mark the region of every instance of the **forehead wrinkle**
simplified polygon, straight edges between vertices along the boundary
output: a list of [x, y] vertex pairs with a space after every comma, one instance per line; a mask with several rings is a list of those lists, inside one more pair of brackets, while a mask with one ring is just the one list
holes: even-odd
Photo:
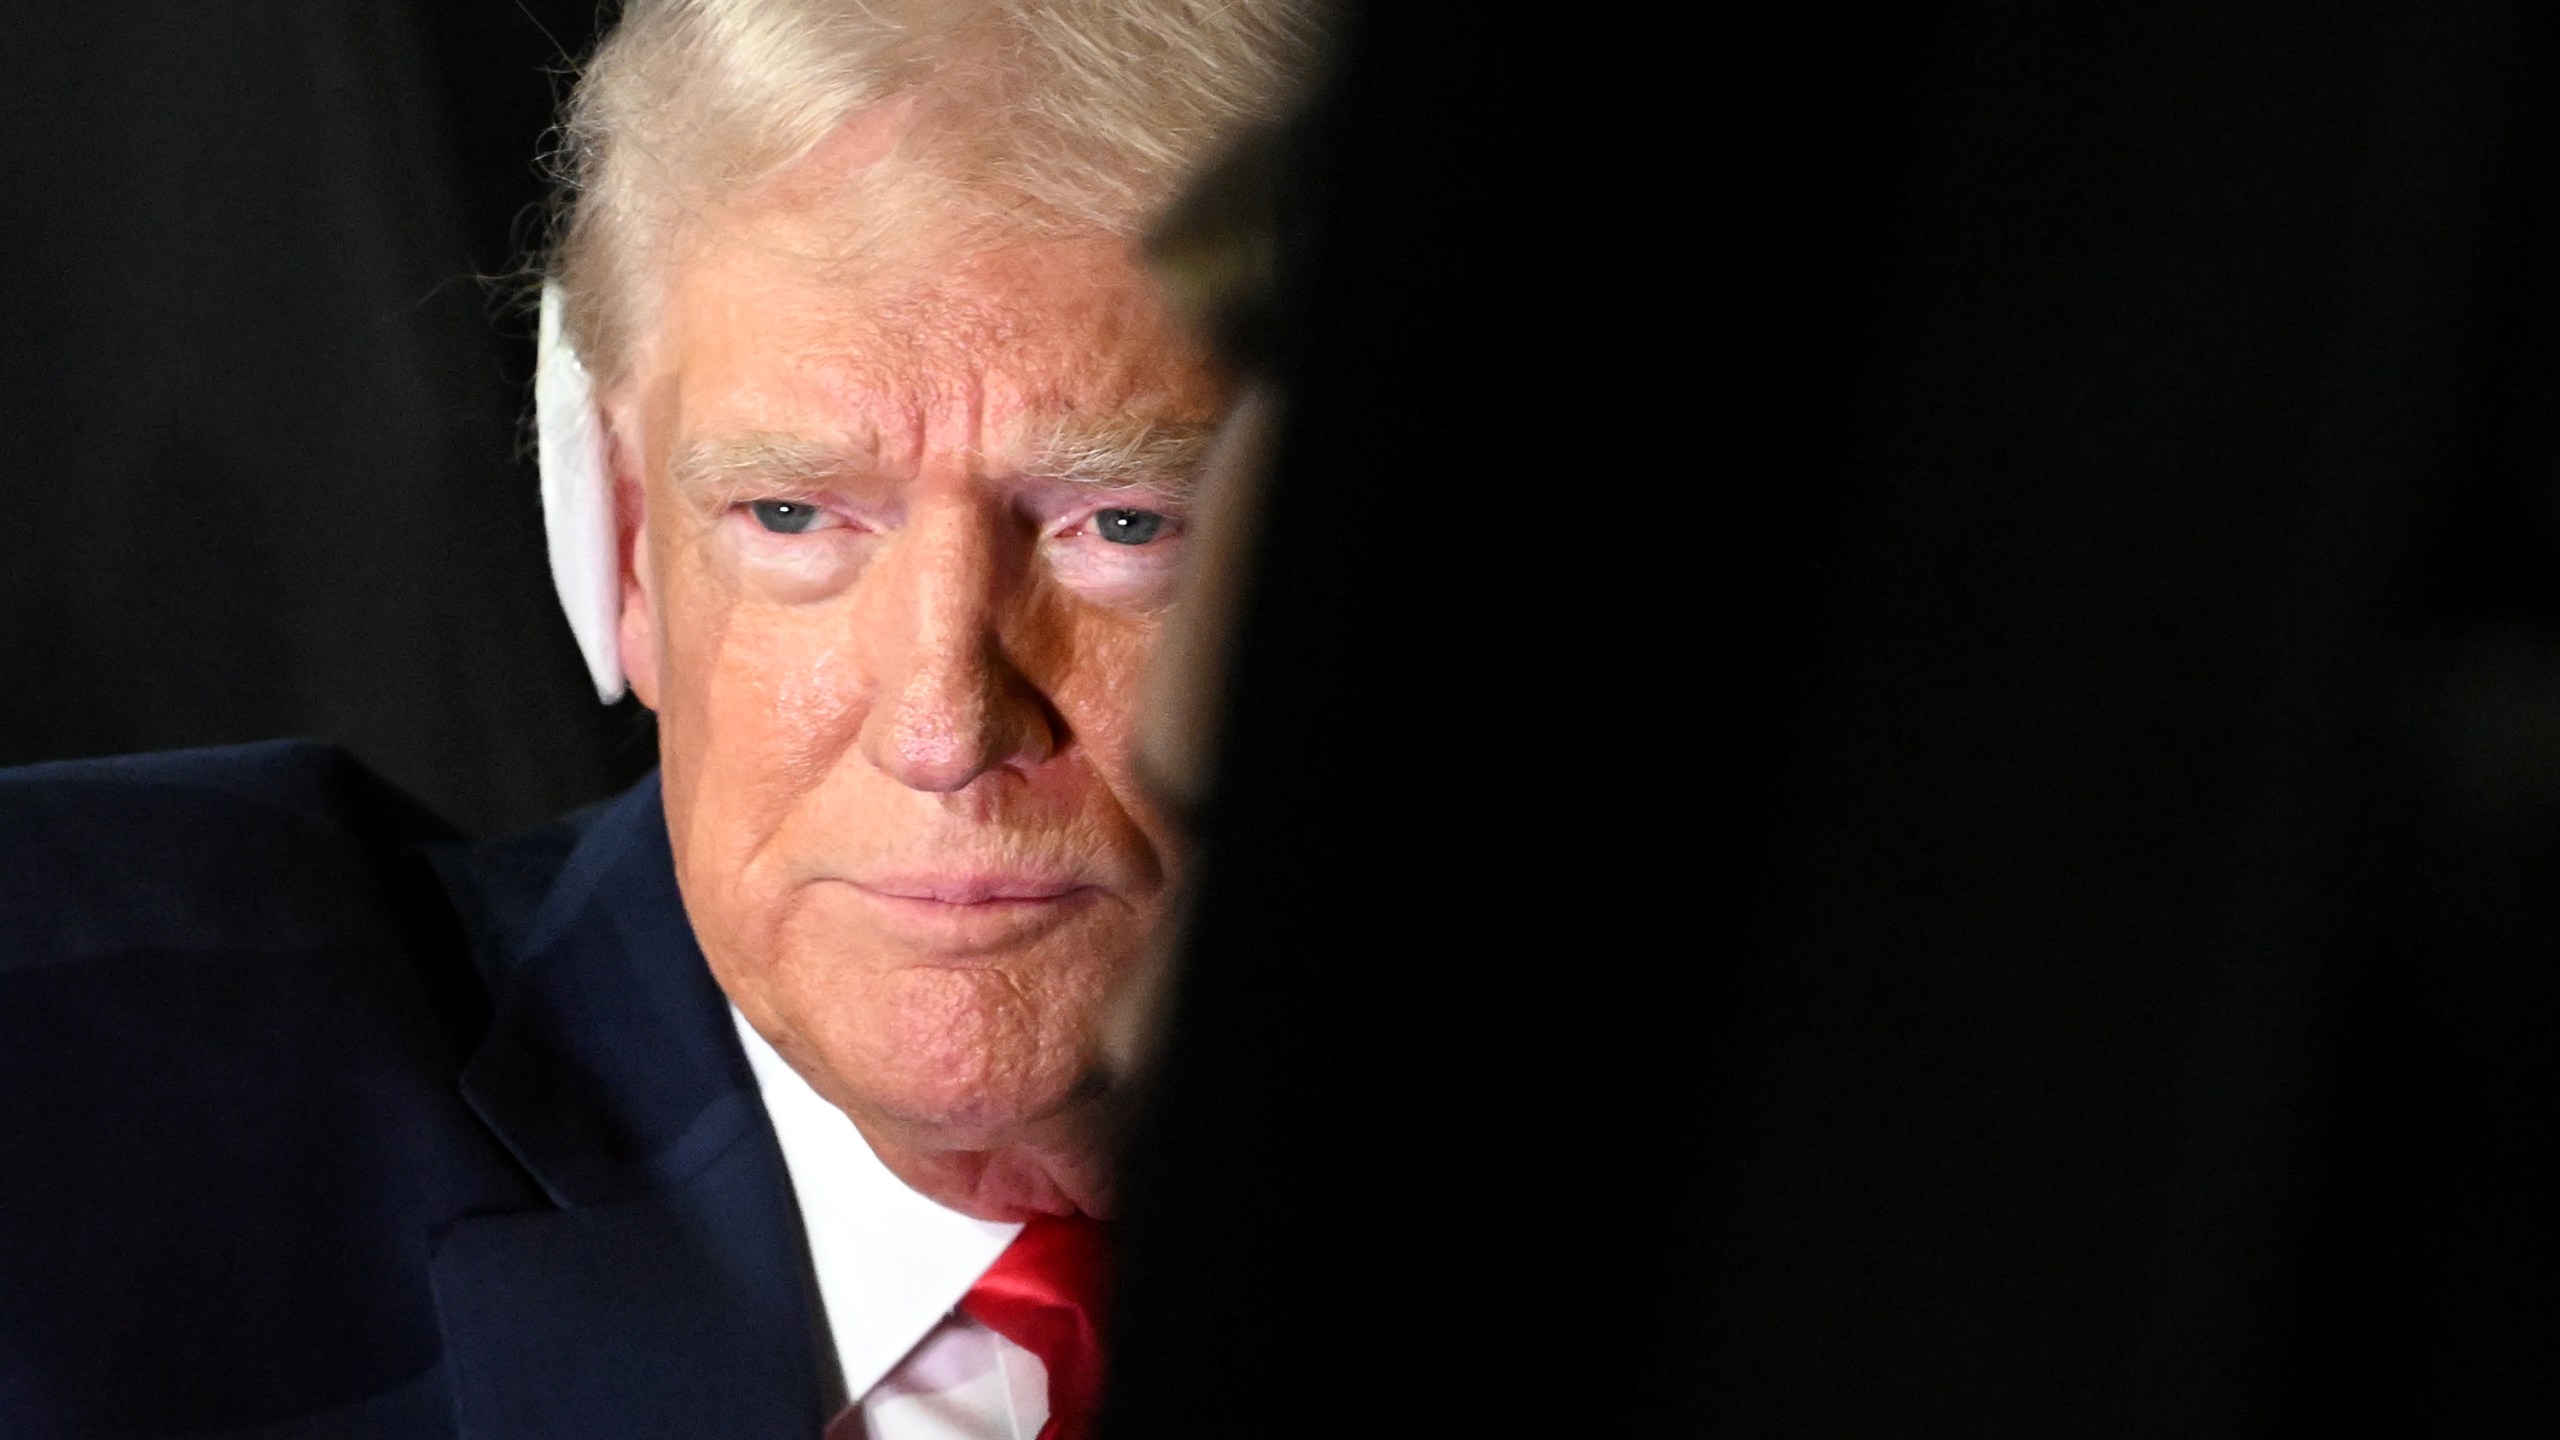
[[1025, 314], [1013, 307], [966, 305], [939, 310], [938, 323], [918, 338], [932, 350], [917, 355], [917, 371], [932, 378], [933, 400], [966, 427], [972, 462], [981, 471], [1180, 493], [1208, 447], [1224, 395], [1216, 382], [1193, 373], [1113, 297], [1099, 297], [1069, 318]]
[[1179, 492], [1206, 448], [1215, 423], [1190, 418], [1191, 407], [1171, 402], [1140, 356], [1076, 349], [1074, 326], [1038, 327], [1008, 309], [919, 306], [899, 309], [920, 323], [900, 334], [867, 315], [860, 340], [838, 342], [820, 366], [832, 408], [865, 417], [877, 467], [911, 464], [927, 447], [960, 456], [974, 474], [991, 477], [1012, 475]]
[[[871, 452], [853, 458], [865, 472], [885, 479], [920, 473], [926, 464], [955, 462], [980, 478], [1039, 478], [1143, 489], [1178, 497], [1195, 469], [1225, 397], [1223, 380], [1166, 320], [1142, 281], [1076, 279], [1065, 294], [1047, 286], [1051, 257], [1044, 248], [975, 250], [962, 245], [929, 270], [890, 264], [859, 275], [834, 274], [840, 286], [814, 286], [809, 268], [760, 249], [734, 252], [752, 275], [781, 267], [788, 291], [833, 290], [817, 303], [786, 308], [751, 348], [731, 347], [733, 370], [762, 357], [798, 374], [768, 394], [798, 393], [820, 432], [859, 431]], [[840, 458], [749, 438], [726, 451], [708, 446], [683, 467], [697, 491], [720, 495], [748, 482], [779, 480], [810, 488], [840, 469]], [[760, 405], [783, 432], [800, 428], [787, 398], [780, 409]]]

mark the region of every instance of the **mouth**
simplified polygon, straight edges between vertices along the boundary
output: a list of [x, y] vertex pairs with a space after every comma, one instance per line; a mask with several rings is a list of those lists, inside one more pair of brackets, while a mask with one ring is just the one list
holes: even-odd
[[1006, 949], [1028, 942], [1102, 897], [1101, 888], [1077, 878], [977, 872], [946, 872], [873, 878], [846, 882], [888, 930], [922, 949], [953, 953]]
[[1057, 901], [1090, 887], [1079, 879], [994, 872], [939, 872], [853, 881], [856, 887], [887, 899], [963, 907], [1023, 903], [1036, 904]]

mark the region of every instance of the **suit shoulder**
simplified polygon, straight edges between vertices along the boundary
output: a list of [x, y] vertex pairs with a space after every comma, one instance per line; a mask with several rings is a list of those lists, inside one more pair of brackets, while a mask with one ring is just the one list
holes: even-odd
[[397, 927], [400, 909], [414, 900], [397, 874], [421, 846], [457, 838], [442, 822], [335, 746], [290, 741], [0, 769], [0, 971], [151, 950], [297, 949], [340, 945]]
[[[487, 1002], [428, 851], [456, 836], [347, 755], [323, 745], [275, 744], [0, 771], [0, 1434], [174, 1434], [340, 1405], [431, 1371], [439, 1351], [428, 1260], [434, 1238], [461, 1216], [537, 1205], [540, 1195], [469, 1107], [457, 1081], [487, 1023]], [[361, 1417], [314, 1424], [293, 1433], [354, 1433]]]

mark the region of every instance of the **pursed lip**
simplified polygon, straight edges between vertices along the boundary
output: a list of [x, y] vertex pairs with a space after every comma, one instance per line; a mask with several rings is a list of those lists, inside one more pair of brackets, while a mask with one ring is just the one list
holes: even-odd
[[960, 871], [872, 877], [846, 882], [865, 899], [886, 929], [923, 948], [953, 954], [1002, 950], [1029, 942], [1103, 895], [1101, 888], [1080, 878]]
[[853, 880], [854, 885], [882, 898], [959, 907], [1052, 902], [1091, 887], [1080, 878], [995, 872], [934, 872]]

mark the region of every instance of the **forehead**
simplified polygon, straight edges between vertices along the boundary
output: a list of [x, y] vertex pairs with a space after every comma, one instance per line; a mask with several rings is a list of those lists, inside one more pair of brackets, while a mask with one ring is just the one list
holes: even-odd
[[669, 271], [657, 351], [678, 445], [734, 434], [796, 435], [896, 465], [959, 450], [994, 468], [1062, 430], [1124, 431], [1132, 424], [1197, 425], [1216, 416], [1227, 387], [1166, 309], [1130, 243], [1107, 235], [974, 240], [945, 225], [849, 236], [836, 207], [800, 192], [729, 207], [703, 224]]

